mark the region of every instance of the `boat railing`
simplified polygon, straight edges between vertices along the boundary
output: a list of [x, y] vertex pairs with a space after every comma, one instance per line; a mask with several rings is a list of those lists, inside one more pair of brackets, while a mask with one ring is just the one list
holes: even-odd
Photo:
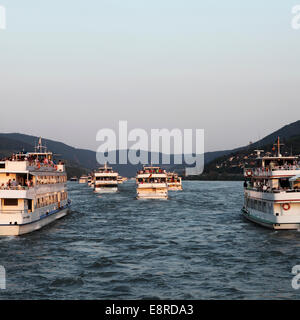
[[276, 166], [271, 168], [272, 171], [285, 170], [300, 170], [300, 166], [298, 165], [286, 165], [282, 166]]
[[14, 186], [10, 186], [4, 185], [0, 186], [0, 190], [15, 190], [19, 191], [32, 189], [37, 186], [46, 185], [44, 186], [51, 185], [64, 184], [65, 186], [66, 182], [64, 181], [57, 181], [59, 182], [53, 181], [54, 182], [48, 181], [37, 181], [35, 185], [33, 184], [29, 186], [20, 186], [22, 185]]
[[138, 181], [136, 182], [140, 185], [147, 184], [155, 185], [160, 184], [167, 184], [167, 181], [152, 181], [147, 180], [143, 181]]
[[246, 190], [253, 191], [261, 192], [266, 193], [287, 193], [300, 192], [300, 189], [296, 188], [290, 189], [286, 189], [282, 188], [278, 189], [276, 188], [272, 188], [272, 190], [269, 186], [267, 189], [261, 188], [252, 187], [248, 186], [249, 187], [245, 188]]
[[7, 186], [0, 186], [0, 190], [16, 190], [20, 191], [25, 190], [29, 190], [29, 189], [34, 187], [32, 185], [31, 187], [25, 186], [9, 186], [11, 187]]
[[247, 172], [251, 172], [251, 175], [258, 176], [272, 176], [274, 171], [287, 171], [291, 170], [292, 171], [296, 170], [300, 170], [300, 166], [298, 165], [292, 165], [290, 166], [277, 166], [270, 168], [271, 167], [252, 168], [245, 168], [244, 173], [247, 177]]

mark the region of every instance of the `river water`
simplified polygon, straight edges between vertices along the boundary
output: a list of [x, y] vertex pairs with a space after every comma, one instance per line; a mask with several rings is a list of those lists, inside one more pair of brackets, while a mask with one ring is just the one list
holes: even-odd
[[0, 290], [0, 299], [271, 299], [300, 299], [300, 291], [292, 288], [292, 267], [300, 263], [300, 231], [274, 231], [263, 228], [244, 220], [240, 213], [243, 201], [243, 182], [221, 182], [183, 181], [184, 191], [170, 192], [170, 199], [166, 201], [156, 200], [135, 200], [135, 181], [129, 181], [120, 186], [120, 191], [116, 194], [96, 195], [89, 187], [68, 181], [69, 194], [72, 201], [72, 214], [38, 231], [24, 236], [0, 238], [0, 264], [6, 268], [6, 290]]

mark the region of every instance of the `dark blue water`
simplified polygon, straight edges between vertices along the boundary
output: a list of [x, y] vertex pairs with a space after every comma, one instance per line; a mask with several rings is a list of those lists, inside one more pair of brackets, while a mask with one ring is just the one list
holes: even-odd
[[6, 268], [7, 276], [7, 290], [0, 290], [0, 299], [191, 299], [299, 299], [300, 291], [294, 290], [291, 286], [292, 275], [291, 270], [293, 266], [300, 263], [300, 231], [272, 231], [243, 220], [240, 213], [243, 195], [242, 182], [184, 182], [184, 191], [170, 193], [170, 201], [151, 200], [141, 201], [135, 200], [135, 183], [131, 181], [120, 186], [120, 192], [116, 194], [96, 195], [87, 186], [69, 183], [69, 191], [73, 204], [73, 212], [67, 217], [39, 231], [20, 237], [0, 238], [0, 264]]

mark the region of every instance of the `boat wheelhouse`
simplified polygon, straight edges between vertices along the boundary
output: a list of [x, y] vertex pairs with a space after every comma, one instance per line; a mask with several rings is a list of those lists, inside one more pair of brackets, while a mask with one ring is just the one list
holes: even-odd
[[167, 176], [167, 172], [159, 167], [149, 166], [143, 168], [143, 170], [138, 171], [136, 178], [137, 188], [137, 199], [168, 199], [168, 193]]
[[244, 206], [242, 210], [244, 217], [263, 226], [275, 229], [300, 229], [300, 164], [298, 156], [284, 156], [280, 154], [280, 142], [278, 137], [277, 146], [277, 155], [271, 156], [269, 155], [260, 157], [261, 150], [257, 150], [258, 156], [256, 160], [257, 164], [254, 168], [245, 168], [244, 173], [245, 178], [244, 189]]
[[168, 190], [171, 191], [175, 191], [182, 190], [182, 181], [181, 177], [179, 177], [177, 173], [173, 172], [169, 172], [168, 174], [167, 172], [167, 180]]
[[111, 168], [113, 167], [108, 167], [105, 163], [104, 167], [100, 167], [94, 174], [94, 191], [99, 193], [116, 192], [118, 191], [118, 179], [117, 181], [118, 176], [118, 172], [116, 172]]
[[0, 235], [4, 236], [25, 234], [39, 229], [57, 219], [61, 218], [70, 212], [70, 202], [68, 199], [67, 186], [66, 188], [67, 177], [64, 163], [60, 161], [57, 165], [53, 161], [53, 154], [43, 147], [40, 139], [37, 147], [35, 147], [35, 152], [19, 153], [7, 159], [0, 161]]

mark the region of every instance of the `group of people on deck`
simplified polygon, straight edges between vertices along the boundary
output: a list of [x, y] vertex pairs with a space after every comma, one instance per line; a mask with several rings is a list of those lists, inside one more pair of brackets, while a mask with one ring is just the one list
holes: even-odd
[[1, 189], [7, 190], [14, 189], [23, 189], [24, 187], [28, 187], [28, 188], [33, 186], [33, 182], [34, 181], [25, 179], [25, 185], [21, 182], [23, 181], [16, 181], [16, 179], [9, 179], [6, 183], [2, 183], [1, 185]]

